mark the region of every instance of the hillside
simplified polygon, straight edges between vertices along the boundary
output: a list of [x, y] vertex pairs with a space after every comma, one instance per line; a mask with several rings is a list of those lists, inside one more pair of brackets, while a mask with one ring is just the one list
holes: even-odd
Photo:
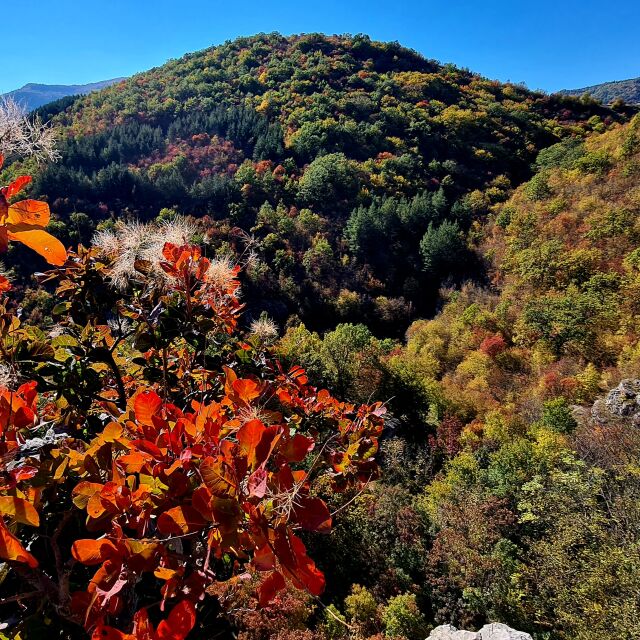
[[20, 88], [10, 92], [0, 97], [11, 97], [19, 104], [28, 111], [32, 111], [44, 105], [69, 96], [84, 95], [104, 88], [121, 81], [123, 77], [99, 82], [81, 85], [51, 85], [45, 84], [29, 83]]
[[294, 313], [319, 328], [334, 326], [337, 320], [366, 319], [377, 331], [400, 333], [412, 317], [433, 312], [441, 282], [482, 276], [482, 269], [466, 246], [466, 236], [474, 220], [482, 220], [491, 205], [507, 198], [512, 188], [528, 178], [537, 152], [565, 137], [580, 137], [625, 118], [626, 114], [568, 97], [549, 96], [490, 80], [450, 65], [441, 65], [395, 43], [379, 43], [362, 36], [282, 36], [273, 34], [241, 39], [189, 55], [78, 100], [46, 107], [44, 117], [52, 116], [64, 135], [61, 162], [36, 173], [32, 192], [48, 199], [57, 216], [56, 231], [67, 243], [89, 240], [99, 220], [115, 220], [128, 216], [146, 219], [172, 211], [204, 218], [203, 227], [217, 251], [231, 250], [252, 258], [243, 288], [257, 314], [263, 309], [281, 323]]
[[[491, 287], [466, 286], [448, 292], [448, 301], [433, 319], [413, 322], [404, 345], [388, 346], [375, 340], [364, 326], [343, 326], [321, 338], [301, 326], [289, 329], [278, 346], [282, 356], [304, 363], [313, 378], [342, 383], [342, 391], [352, 398], [389, 398], [388, 408], [397, 421], [383, 447], [383, 478], [346, 511], [335, 539], [320, 551], [332, 585], [360, 584], [380, 603], [392, 602], [395, 591], [413, 592], [427, 620], [475, 629], [487, 620], [500, 620], [531, 633], [535, 639], [615, 639], [634, 636], [639, 608], [640, 538], [637, 523], [640, 487], [638, 483], [640, 356], [640, 117], [629, 124], [581, 141], [567, 140], [540, 153], [534, 178], [517, 189], [508, 202], [494, 206], [486, 227], [478, 235], [479, 248], [490, 266]], [[344, 612], [353, 612], [354, 599], [344, 588]], [[354, 587], [360, 603], [365, 597]]]
[[622, 100], [626, 103], [632, 105], [636, 105], [640, 104], [640, 77], [626, 80], [610, 82], [600, 84], [573, 90], [565, 90], [559, 93], [567, 95], [581, 96], [587, 94], [604, 104], [610, 104], [617, 100]]

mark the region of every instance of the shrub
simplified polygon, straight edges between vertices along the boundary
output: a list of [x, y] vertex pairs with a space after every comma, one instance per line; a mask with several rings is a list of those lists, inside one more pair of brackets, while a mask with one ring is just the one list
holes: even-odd
[[427, 630], [426, 620], [417, 605], [415, 594], [402, 594], [390, 599], [383, 612], [382, 617], [385, 628], [385, 635], [388, 637], [394, 637], [401, 636], [413, 640], [421, 640], [426, 636]]

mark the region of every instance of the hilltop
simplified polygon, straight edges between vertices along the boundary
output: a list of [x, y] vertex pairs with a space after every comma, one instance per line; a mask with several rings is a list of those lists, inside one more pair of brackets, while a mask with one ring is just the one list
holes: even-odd
[[67, 243], [88, 242], [95, 228], [126, 217], [146, 219], [175, 212], [198, 217], [215, 249], [251, 256], [244, 290], [257, 314], [262, 309], [282, 323], [293, 313], [321, 328], [335, 325], [336, 320], [365, 319], [382, 332], [402, 331], [412, 317], [433, 312], [441, 283], [482, 277], [482, 266], [467, 248], [467, 234], [494, 204], [508, 197], [512, 189], [529, 177], [537, 152], [567, 137], [579, 137], [627, 118], [627, 114], [565, 96], [550, 96], [484, 78], [469, 71], [430, 60], [396, 43], [375, 42], [365, 36], [342, 36], [261, 34], [190, 54], [85, 97], [55, 103], [40, 110], [62, 130], [62, 161], [36, 173], [32, 192], [48, 199], [57, 215], [57, 232]]

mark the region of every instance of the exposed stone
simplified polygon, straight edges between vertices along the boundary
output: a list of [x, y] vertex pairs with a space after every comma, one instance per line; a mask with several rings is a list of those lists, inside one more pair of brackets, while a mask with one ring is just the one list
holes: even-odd
[[531, 634], [515, 630], [504, 624], [500, 623], [492, 623], [484, 626], [479, 632], [481, 640], [532, 640]]
[[640, 412], [640, 380], [636, 379], [625, 379], [620, 382], [618, 386], [613, 389], [607, 394], [605, 402], [607, 409], [614, 415], [622, 417], [632, 416]]
[[442, 625], [433, 629], [428, 639], [429, 640], [482, 640], [480, 634], [476, 632], [467, 631], [463, 630], [459, 630], [455, 627], [451, 625]]
[[533, 640], [529, 634], [515, 630], [504, 624], [500, 623], [492, 623], [484, 626], [477, 632], [463, 630], [459, 630], [455, 627], [451, 625], [442, 625], [433, 629], [427, 640]]
[[626, 379], [621, 381], [618, 385], [609, 391], [606, 396], [595, 401], [591, 410], [591, 415], [592, 419], [601, 424], [606, 424], [612, 420], [621, 419], [630, 420], [635, 424], [640, 425], [640, 379]]

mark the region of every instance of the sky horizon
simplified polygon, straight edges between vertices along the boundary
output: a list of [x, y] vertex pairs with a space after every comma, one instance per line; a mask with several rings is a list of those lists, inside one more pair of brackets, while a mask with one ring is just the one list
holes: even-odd
[[84, 84], [138, 73], [189, 53], [241, 36], [277, 31], [286, 35], [297, 33], [365, 33], [377, 40], [396, 40], [430, 58], [453, 63], [499, 81], [524, 82], [529, 88], [550, 91], [577, 88], [640, 76], [640, 41], [636, 34], [640, 15], [640, 2], [622, 0], [606, 15], [594, 0], [558, 2], [543, 0], [518, 6], [506, 0], [488, 0], [482, 3], [460, 0], [455, 7], [443, 0], [350, 1], [326, 0], [310, 8], [288, 0], [282, 0], [276, 7], [250, 0], [230, 5], [214, 0], [186, 0], [179, 5], [170, 0], [97, 0], [79, 10], [76, 0], [59, 0], [54, 4], [40, 0], [26, 0], [21, 7], [22, 17], [32, 15], [38, 20], [30, 21], [27, 40], [21, 27], [9, 27], [4, 34], [4, 45], [0, 57], [0, 94], [19, 88], [28, 83], [57, 84]]

